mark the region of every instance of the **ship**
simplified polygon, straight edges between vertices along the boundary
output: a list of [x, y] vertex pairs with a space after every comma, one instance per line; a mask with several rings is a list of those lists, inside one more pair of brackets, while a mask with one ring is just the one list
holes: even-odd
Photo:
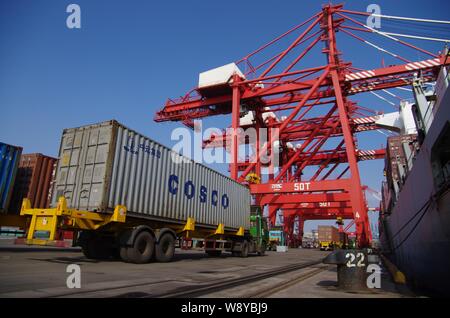
[[414, 291], [426, 296], [450, 296], [450, 115], [450, 97], [448, 68], [442, 67], [435, 83], [427, 89], [418, 74], [412, 85], [414, 100], [400, 102], [400, 117], [403, 121], [403, 129], [399, 135], [389, 137], [387, 141], [384, 173], [385, 177], [382, 183], [379, 222], [381, 252], [405, 275], [407, 283]]

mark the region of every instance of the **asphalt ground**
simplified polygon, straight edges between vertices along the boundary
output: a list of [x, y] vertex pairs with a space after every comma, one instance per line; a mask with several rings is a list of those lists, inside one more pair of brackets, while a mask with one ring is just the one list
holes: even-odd
[[[204, 285], [266, 272], [289, 265], [300, 264], [322, 260], [330, 252], [324, 252], [314, 249], [290, 249], [284, 253], [270, 251], [264, 256], [251, 255], [247, 258], [234, 257], [227, 253], [217, 257], [211, 257], [200, 251], [188, 251], [177, 249], [173, 261], [168, 263], [129, 264], [118, 260], [91, 260], [84, 257], [79, 248], [58, 248], [14, 245], [11, 240], [0, 240], [0, 297], [151, 297], [155, 297], [164, 293], [170, 293], [185, 288]], [[205, 295], [207, 297], [278, 297], [286, 298], [299, 297], [404, 297], [390, 280], [389, 275], [384, 274], [382, 284], [383, 288], [353, 295], [339, 290], [336, 285], [336, 270], [333, 266], [318, 264], [313, 266], [268, 278], [252, 283], [223, 290]], [[66, 272], [71, 264], [79, 265], [81, 282], [80, 288], [68, 288], [67, 281], [72, 272]], [[285, 288], [276, 288], [285, 284]]]

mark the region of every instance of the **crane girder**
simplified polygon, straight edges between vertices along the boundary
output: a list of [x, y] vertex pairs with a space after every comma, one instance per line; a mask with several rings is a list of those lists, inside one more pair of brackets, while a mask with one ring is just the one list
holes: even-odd
[[[345, 85], [343, 91], [344, 95], [353, 95], [359, 93], [410, 85], [419, 71], [422, 72], [424, 82], [432, 81], [435, 77], [441, 65], [450, 65], [450, 59], [446, 59], [444, 55], [438, 58], [430, 59], [416, 62], [357, 72], [346, 72], [344, 81]], [[190, 99], [186, 97], [182, 100], [173, 101], [169, 100], [161, 111], [158, 112], [155, 119], [158, 122], [169, 120], [181, 120], [186, 117], [187, 113], [195, 109], [200, 109], [203, 111], [196, 114], [199, 118], [209, 116], [213, 114], [226, 114], [231, 112], [231, 106], [232, 94], [227, 94], [220, 96], [212, 96], [204, 99], [200, 94], [197, 98]], [[258, 88], [250, 87], [246, 81], [241, 82], [242, 93], [241, 98], [242, 102], [254, 99], [262, 99], [261, 106], [272, 106], [286, 104], [300, 101], [305, 95], [298, 92], [310, 89], [318, 79], [311, 79], [306, 81], [291, 83], [280, 83], [272, 87]], [[331, 86], [331, 79], [326, 79], [321, 85], [321, 90], [310, 97], [310, 100], [321, 98], [334, 97], [334, 92]], [[264, 101], [264, 97], [274, 96], [274, 95], [286, 94], [273, 100]], [[283, 74], [277, 76], [283, 77]], [[210, 109], [214, 106], [214, 110]]]

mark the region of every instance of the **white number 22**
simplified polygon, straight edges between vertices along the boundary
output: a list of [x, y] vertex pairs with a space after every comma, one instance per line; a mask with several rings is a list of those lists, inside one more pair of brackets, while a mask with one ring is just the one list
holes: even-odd
[[[346, 255], [346, 259], [348, 259], [347, 263], [346, 264], [347, 267], [356, 267], [354, 266], [360, 267], [364, 267], [365, 265], [364, 261], [365, 257], [363, 253], [357, 253], [356, 256], [352, 253], [347, 253]], [[354, 263], [355, 259], [359, 259], [358, 260], [356, 264]]]

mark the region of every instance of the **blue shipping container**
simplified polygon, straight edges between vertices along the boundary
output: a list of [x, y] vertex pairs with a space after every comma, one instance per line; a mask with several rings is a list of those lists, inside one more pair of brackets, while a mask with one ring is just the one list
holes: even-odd
[[0, 212], [5, 214], [8, 210], [9, 202], [12, 194], [14, 183], [22, 150], [22, 148], [20, 147], [10, 145], [0, 142]]

